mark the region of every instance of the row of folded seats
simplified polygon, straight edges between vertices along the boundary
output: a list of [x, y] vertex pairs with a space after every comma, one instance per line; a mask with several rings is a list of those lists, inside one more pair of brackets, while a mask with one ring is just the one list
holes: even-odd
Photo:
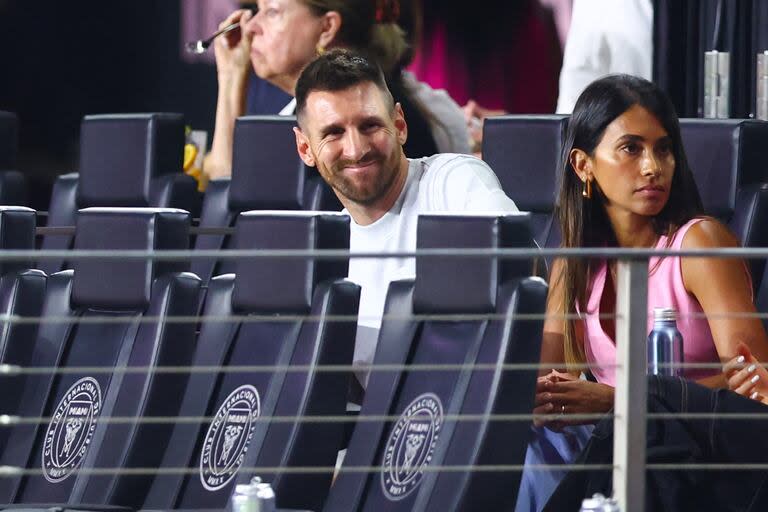
[[[184, 123], [180, 114], [134, 114], [85, 117], [82, 124], [79, 173], [60, 176], [54, 187], [48, 215], [48, 226], [73, 226], [76, 209], [93, 206], [177, 207], [192, 212], [204, 230], [194, 241], [195, 249], [214, 250], [232, 247], [231, 228], [240, 212], [251, 210], [341, 210], [336, 197], [313, 169], [308, 169], [297, 155], [292, 130], [296, 120], [285, 116], [254, 116], [238, 118], [234, 134], [232, 177], [211, 181], [202, 200], [197, 192], [194, 179], [179, 172], [184, 145]], [[727, 223], [745, 247], [768, 247], [768, 135], [768, 122], [752, 120], [681, 119], [680, 123], [684, 146], [707, 212]], [[531, 212], [535, 240], [543, 247], [556, 247], [560, 241], [558, 226], [553, 214], [568, 117], [559, 115], [489, 117], [484, 129], [483, 156], [497, 174], [505, 191], [523, 211]], [[3, 140], [15, 140], [15, 117], [0, 114], [0, 170], [13, 161], [14, 147], [3, 149]], [[207, 283], [212, 276], [229, 270], [227, 260], [196, 259], [191, 269]], [[753, 259], [750, 263], [759, 305], [768, 307], [768, 282], [763, 286], [764, 261]], [[72, 233], [42, 236], [42, 249], [69, 249], [72, 244]], [[68, 267], [64, 260], [44, 260], [38, 265], [48, 273]], [[0, 171], [0, 199], [12, 199], [2, 192], [15, 187], [5, 185]], [[8, 200], [1, 204], [20, 204]]]
[[[335, 196], [316, 173], [305, 167], [296, 153], [293, 133], [294, 119], [277, 117], [243, 118], [237, 122], [233, 160], [233, 179], [212, 180], [204, 197], [198, 192], [196, 179], [181, 172], [185, 135], [184, 119], [180, 114], [152, 113], [148, 114], [102, 115], [86, 116], [81, 123], [79, 172], [60, 175], [54, 184], [45, 227], [65, 228], [74, 226], [77, 209], [91, 207], [159, 207], [180, 208], [191, 212], [203, 228], [224, 228], [232, 226], [239, 212], [250, 210], [316, 210], [339, 211], [341, 207]], [[0, 204], [26, 205], [26, 191], [22, 174], [15, 169], [18, 123], [16, 115], [0, 111]], [[38, 245], [42, 250], [67, 250], [73, 246], [73, 232], [54, 233], [49, 230]], [[221, 232], [198, 237], [194, 247], [202, 249], [220, 249], [230, 246], [230, 237]], [[207, 282], [218, 269], [217, 262], [197, 260], [193, 269]], [[68, 262], [60, 259], [45, 259], [37, 265], [48, 273], [68, 268]]]
[[[254, 116], [238, 118], [234, 135], [232, 178], [211, 180], [202, 201], [191, 177], [179, 173], [184, 137], [183, 117], [177, 114], [137, 114], [133, 115], [88, 116], [83, 120], [81, 134], [81, 157], [79, 173], [60, 176], [55, 185], [49, 210], [48, 226], [73, 226], [76, 209], [92, 206], [142, 206], [183, 208], [193, 213], [202, 228], [231, 228], [239, 212], [251, 210], [341, 210], [337, 199], [313, 169], [306, 168], [297, 155], [292, 130], [296, 120], [283, 116]], [[707, 212], [727, 223], [746, 247], [768, 246], [766, 198], [768, 194], [768, 122], [752, 120], [681, 119], [681, 130], [690, 166], [693, 171]], [[522, 210], [531, 212], [535, 239], [541, 247], [556, 247], [561, 240], [553, 214], [568, 116], [553, 115], [490, 117], [485, 125], [483, 156], [499, 177], [503, 188]], [[194, 248], [217, 249], [231, 247], [231, 237], [225, 231], [204, 233], [195, 239]], [[197, 260], [192, 268], [206, 283], [213, 274], [227, 270], [225, 261]], [[71, 247], [72, 235], [53, 234], [42, 238], [43, 249], [65, 249]], [[761, 286], [764, 264], [760, 260], [751, 262], [756, 290]], [[46, 272], [66, 268], [66, 262], [53, 260], [43, 263]]]
[[[536, 371], [510, 371], [508, 364], [538, 362], [543, 321], [529, 318], [544, 311], [547, 286], [542, 279], [529, 276], [531, 263], [520, 259], [417, 257], [416, 278], [391, 284], [374, 364], [386, 369], [372, 372], [341, 470], [331, 488], [332, 473], [345, 428], [346, 410], [360, 289], [347, 279], [348, 258], [280, 258], [268, 251], [349, 249], [349, 218], [341, 213], [248, 211], [238, 216], [232, 248], [257, 251], [233, 262], [233, 272], [213, 277], [206, 291], [186, 260], [128, 258], [125, 251], [185, 250], [190, 247], [190, 213], [179, 209], [94, 207], [81, 210], [75, 216], [74, 250], [86, 252], [70, 259], [73, 268], [48, 275], [27, 262], [1, 259], [0, 299], [5, 317], [0, 344], [3, 372], [0, 414], [7, 415], [0, 431], [0, 504], [26, 508], [39, 504], [84, 507], [120, 506], [135, 509], [224, 509], [235, 486], [257, 474], [275, 487], [279, 508], [315, 510], [486, 510], [511, 508], [516, 500], [519, 472], [439, 471], [439, 467], [515, 466], [523, 463], [529, 428], [526, 421], [496, 421], [495, 415], [525, 414], [532, 410]], [[419, 218], [418, 249], [528, 247], [531, 236], [529, 214], [498, 216], [427, 215]], [[0, 250], [34, 248], [35, 211], [20, 206], [0, 208]], [[87, 253], [92, 250], [112, 250], [117, 257]], [[201, 317], [196, 315], [204, 293], [206, 303]]]

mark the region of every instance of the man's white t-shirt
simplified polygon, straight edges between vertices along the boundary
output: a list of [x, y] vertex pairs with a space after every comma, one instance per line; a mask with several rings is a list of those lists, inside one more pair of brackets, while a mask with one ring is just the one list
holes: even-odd
[[[516, 205], [503, 191], [495, 174], [485, 162], [472, 156], [455, 154], [440, 154], [429, 157], [409, 160], [408, 175], [402, 192], [390, 211], [371, 225], [362, 226], [351, 221], [350, 252], [388, 252], [411, 251], [416, 250], [417, 219], [419, 213], [440, 212], [482, 211], [507, 213], [519, 211]], [[349, 279], [362, 287], [354, 360], [355, 364], [370, 364], [373, 360], [388, 287], [391, 281], [415, 277], [415, 262], [413, 258], [350, 258]], [[362, 384], [367, 385], [367, 371], [362, 371], [357, 374]]]

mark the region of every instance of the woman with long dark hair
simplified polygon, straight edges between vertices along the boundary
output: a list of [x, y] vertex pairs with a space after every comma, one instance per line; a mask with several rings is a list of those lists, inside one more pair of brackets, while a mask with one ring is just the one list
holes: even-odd
[[[561, 227], [563, 247], [596, 247], [702, 249], [737, 246], [737, 240], [722, 223], [704, 214], [697, 188], [683, 149], [678, 120], [668, 97], [648, 80], [625, 75], [612, 75], [593, 82], [579, 97], [569, 124], [563, 155], [563, 170], [556, 213]], [[662, 257], [649, 262], [648, 311], [656, 307], [674, 307], [678, 312], [678, 327], [683, 336], [685, 363], [728, 363], [725, 373], [718, 370], [685, 370], [685, 376], [709, 387], [729, 387], [746, 396], [762, 400], [768, 389], [768, 375], [760, 365], [741, 364], [747, 359], [768, 360], [768, 340], [759, 319], [727, 315], [731, 313], [753, 313], [752, 286], [746, 265], [739, 259]], [[539, 379], [536, 413], [560, 413], [560, 418], [549, 426], [585, 423], [568, 419], [569, 413], [606, 413], [613, 407], [615, 350], [616, 260], [590, 259], [560, 259], [553, 264], [541, 361], [554, 369]], [[595, 382], [579, 378], [578, 365], [588, 365]], [[563, 314], [579, 316], [577, 320], [564, 319]]]
[[[611, 75], [591, 83], [577, 100], [569, 125], [562, 156], [561, 184], [556, 211], [562, 233], [562, 247], [700, 249], [737, 246], [736, 239], [720, 221], [704, 215], [701, 201], [684, 153], [677, 116], [667, 96], [650, 81], [627, 75]], [[556, 418], [534, 422], [540, 427], [529, 444], [525, 465], [573, 463], [590, 437], [591, 424], [599, 421], [573, 418], [572, 414], [607, 414], [614, 406], [615, 360], [616, 260], [561, 258], [553, 263], [544, 329], [541, 362], [552, 370], [539, 376], [534, 413]], [[759, 319], [727, 313], [753, 313], [752, 283], [745, 263], [739, 259], [662, 257], [649, 261], [648, 312], [657, 307], [672, 307], [678, 311], [677, 325], [683, 336], [685, 363], [726, 363], [724, 369], [685, 370], [685, 376], [711, 388], [729, 388], [754, 400], [765, 401], [768, 373], [756, 360], [768, 360], [768, 340]], [[524, 471], [516, 511], [541, 510], [566, 471]], [[577, 483], [568, 489], [582, 498], [584, 489]]]

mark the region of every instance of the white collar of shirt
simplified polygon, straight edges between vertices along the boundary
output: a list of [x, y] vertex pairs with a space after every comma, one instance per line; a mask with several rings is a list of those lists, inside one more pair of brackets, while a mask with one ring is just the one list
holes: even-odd
[[296, 99], [292, 98], [290, 102], [279, 112], [279, 115], [284, 116], [294, 115], [296, 106]]

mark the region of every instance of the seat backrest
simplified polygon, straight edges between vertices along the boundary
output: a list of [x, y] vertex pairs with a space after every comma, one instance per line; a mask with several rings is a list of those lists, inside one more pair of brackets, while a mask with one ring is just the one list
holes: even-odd
[[230, 209], [237, 212], [252, 210], [300, 210], [303, 206], [303, 195], [307, 171], [303, 162], [297, 152], [293, 129], [296, 125], [296, 118], [285, 116], [247, 116], [237, 118], [234, 135], [232, 170], [232, 185], [230, 189], [229, 202]]
[[0, 171], [0, 204], [7, 205], [23, 206], [28, 204], [27, 182], [25, 177], [20, 171], [13, 170]]
[[[210, 183], [206, 191], [200, 221], [201, 227], [230, 227], [239, 213], [251, 210], [283, 210], [340, 211], [341, 206], [335, 195], [314, 169], [307, 168], [297, 153], [293, 128], [297, 125], [293, 116], [245, 116], [237, 119], [234, 134], [232, 173], [231, 180], [216, 180]], [[193, 269], [205, 283], [212, 275], [234, 271], [231, 262], [217, 262], [209, 260], [197, 260], [193, 265]], [[195, 249], [218, 249], [231, 247], [231, 238], [223, 235], [202, 235], [195, 241]], [[228, 197], [223, 201], [225, 193]]]
[[[737, 235], [741, 244], [747, 247], [764, 247], [768, 245], [768, 195], [763, 186], [768, 180], [768, 121], [728, 119], [680, 119], [680, 126], [687, 157], [698, 186], [706, 212], [719, 218]], [[754, 286], [758, 290], [764, 274], [765, 260], [749, 260]]]
[[[204, 196], [201, 211], [199, 228], [226, 228], [232, 225], [237, 214], [229, 209], [228, 203], [229, 199], [230, 178], [220, 178], [209, 181]], [[199, 234], [195, 239], [194, 250], [218, 250], [228, 246], [229, 237], [223, 234]], [[215, 271], [217, 263], [216, 259], [196, 259], [191, 262], [191, 270], [205, 283], [209, 282]]]
[[[341, 442], [342, 424], [305, 421], [308, 416], [344, 416], [349, 378], [348, 372], [317, 371], [324, 365], [350, 365], [352, 361], [360, 287], [344, 279], [348, 270], [348, 259], [320, 260], [289, 258], [245, 259], [238, 260], [235, 273], [215, 277], [210, 284], [203, 316], [219, 318], [218, 322], [203, 323], [193, 361], [196, 366], [237, 367], [243, 371], [192, 374], [181, 404], [180, 416], [202, 419], [176, 424], [160, 469], [187, 468], [195, 470], [190, 474], [160, 474], [154, 479], [143, 507], [147, 509], [225, 508], [235, 483], [247, 482], [254, 474], [244, 468], [332, 467]], [[349, 217], [339, 214], [303, 212], [246, 212], [237, 220], [237, 249], [285, 249], [302, 250], [349, 249]], [[259, 476], [274, 486], [280, 507], [320, 510], [330, 485], [330, 473], [309, 472], [305, 474], [260, 472]], [[137, 479], [123, 482], [109, 502], [116, 505], [143, 506], [137, 502]], [[271, 424], [269, 417], [284, 419]], [[266, 368], [248, 371], [247, 367]]]
[[[47, 276], [42, 271], [29, 269], [29, 262], [17, 261], [2, 261], [0, 265], [0, 310], [6, 315], [28, 319], [40, 317]], [[0, 251], [11, 250], [33, 250], [36, 219], [36, 212], [28, 208], [20, 207], [0, 207]], [[1, 322], [0, 327], [0, 364], [26, 367], [30, 362], [33, 344], [29, 341], [35, 338], [38, 324], [25, 322]], [[0, 415], [16, 415], [18, 411], [23, 377], [16, 375], [2, 375], [0, 379]], [[0, 453], [5, 445], [10, 431], [8, 427], [0, 429]]]
[[[76, 200], [79, 177], [77, 173], [67, 173], [59, 176], [54, 182], [48, 212], [47, 227], [58, 227], [75, 226], [77, 206]], [[71, 234], [58, 233], [42, 236], [39, 248], [44, 251], [65, 250], [71, 249], [75, 237]], [[60, 259], [45, 258], [38, 261], [37, 266], [49, 275], [66, 268], [67, 262]]]
[[[439, 472], [441, 466], [515, 465], [523, 463], [529, 423], [492, 421], [492, 415], [528, 413], [533, 409], [536, 372], [512, 372], [501, 365], [512, 363], [538, 363], [543, 321], [515, 319], [516, 314], [544, 313], [547, 286], [540, 278], [529, 278], [529, 264], [516, 260], [482, 257], [421, 256], [417, 259], [415, 280], [397, 281], [390, 284], [372, 372], [360, 413], [341, 471], [333, 486], [324, 511], [393, 510], [504, 510], [514, 508], [520, 474], [464, 471], [459, 473]], [[531, 236], [528, 215], [495, 217], [422, 215], [419, 219], [417, 245], [419, 249], [527, 247]], [[375, 472], [344, 471], [348, 468], [377, 468]], [[472, 421], [460, 421], [456, 418], [472, 414]], [[453, 318], [422, 319], [434, 315]], [[376, 370], [376, 365], [388, 365], [388, 369]], [[402, 372], [389, 368], [406, 365]], [[375, 418], [390, 417], [387, 423]]]
[[[78, 473], [81, 468], [123, 468], [123, 454], [150, 426], [100, 421], [115, 416], [134, 418], [152, 415], [157, 405], [149, 400], [150, 395], [172, 407], [185, 382], [183, 374], [154, 376], [152, 369], [159, 365], [188, 365], [195, 332], [195, 322], [168, 322], [168, 316], [194, 316], [199, 299], [200, 280], [185, 271], [187, 263], [125, 258], [76, 259], [73, 270], [54, 274], [49, 280], [42, 315], [70, 321], [41, 324], [29, 366], [69, 368], [69, 373], [28, 374], [23, 387], [19, 416], [52, 418], [48, 423], [16, 426], [1, 457], [4, 464], [24, 468], [39, 468], [42, 473], [0, 480], [0, 503], [78, 503], [89, 477], [89, 473]], [[90, 208], [78, 212], [75, 249], [112, 251], [188, 249], [190, 215], [182, 210], [160, 209]], [[150, 368], [137, 374], [119, 370], [127, 367]]]
[[509, 115], [488, 118], [484, 123], [482, 157], [496, 173], [506, 194], [513, 199], [520, 210], [532, 212], [532, 228], [534, 237], [540, 246], [555, 246], [560, 240], [550, 240], [550, 231], [553, 211], [557, 193], [558, 177], [561, 171], [561, 155], [569, 116], [559, 115]]
[[[768, 184], [753, 183], [740, 186], [737, 192], [736, 207], [728, 225], [743, 246], [759, 248], [768, 246]], [[746, 261], [751, 270], [753, 285], [755, 290], [759, 289], [762, 281], [765, 277], [765, 259], [750, 259]]]
[[[79, 173], [61, 176], [55, 184], [49, 209], [48, 227], [73, 226], [77, 208], [96, 207], [138, 207], [181, 208], [194, 214], [199, 211], [200, 196], [195, 179], [182, 173], [184, 138], [184, 121], [180, 114], [151, 113], [147, 114], [116, 114], [85, 116], [81, 124]], [[71, 235], [51, 234], [43, 237], [42, 248], [66, 250], [72, 247], [73, 239]], [[66, 262], [50, 260], [43, 267], [49, 274], [65, 268]]]
[[184, 131], [183, 117], [179, 114], [152, 113], [148, 114], [118, 114], [85, 116], [81, 124], [78, 205], [82, 207], [98, 206], [117, 207], [150, 207], [151, 184], [153, 179], [163, 174], [181, 173], [183, 161]]
[[0, 205], [6, 205], [23, 206], [27, 204], [27, 196], [26, 181], [23, 174], [15, 170], [18, 147], [18, 120], [16, 115], [10, 112], [0, 111]]
[[16, 159], [18, 147], [18, 118], [13, 112], [0, 111], [0, 170], [16, 168]]
[[689, 165], [695, 177], [705, 209], [709, 213], [729, 221], [738, 205], [737, 201], [738, 189], [742, 185], [768, 182], [768, 134], [768, 122], [753, 120], [721, 119], [680, 119], [681, 133]]

